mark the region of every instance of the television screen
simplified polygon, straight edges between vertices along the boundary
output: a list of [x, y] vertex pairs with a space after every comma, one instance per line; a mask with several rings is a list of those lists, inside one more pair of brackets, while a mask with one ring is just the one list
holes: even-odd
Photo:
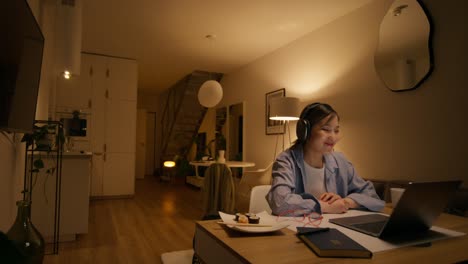
[[44, 38], [39, 26], [26, 0], [0, 0], [0, 36], [2, 36], [0, 43], [0, 130], [20, 132], [27, 132], [32, 130], [35, 117], [40, 78], [44, 43]]

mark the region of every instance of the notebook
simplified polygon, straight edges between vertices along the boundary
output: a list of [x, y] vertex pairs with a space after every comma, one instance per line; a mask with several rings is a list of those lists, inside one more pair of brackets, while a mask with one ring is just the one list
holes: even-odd
[[451, 197], [455, 192], [462, 181], [445, 181], [443, 182], [428, 182], [410, 183], [401, 197], [398, 203], [390, 216], [383, 215], [378, 213], [351, 217], [334, 218], [329, 220], [332, 223], [383, 239], [388, 239], [404, 235], [412, 235], [418, 233], [422, 233], [430, 229], [436, 218], [442, 213]]
[[365, 258], [372, 258], [372, 252], [338, 230], [333, 228], [319, 228], [297, 227], [297, 236], [320, 257], [342, 257]]

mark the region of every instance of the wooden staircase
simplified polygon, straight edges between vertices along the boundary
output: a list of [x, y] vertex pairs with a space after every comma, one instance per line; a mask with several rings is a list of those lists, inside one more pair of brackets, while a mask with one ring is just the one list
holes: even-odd
[[165, 103], [161, 118], [161, 144], [162, 148], [161, 155], [161, 169], [163, 161], [170, 160], [175, 160], [176, 156], [186, 159], [187, 154], [194, 141], [201, 123], [208, 108], [201, 106], [198, 100], [198, 92], [200, 87], [205, 81], [210, 80], [220, 81], [223, 74], [219, 73], [214, 73], [202, 71], [195, 71], [180, 80], [168, 90], [162, 94], [161, 99]]

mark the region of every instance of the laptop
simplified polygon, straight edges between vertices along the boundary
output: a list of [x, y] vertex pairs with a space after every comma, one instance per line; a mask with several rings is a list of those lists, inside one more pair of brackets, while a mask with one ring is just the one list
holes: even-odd
[[412, 235], [428, 231], [437, 217], [443, 212], [449, 200], [455, 192], [461, 183], [461, 181], [445, 181], [443, 182], [428, 182], [410, 183], [401, 197], [390, 216], [382, 215], [378, 213], [358, 216], [329, 219], [329, 222], [382, 239], [393, 238], [400, 236]]

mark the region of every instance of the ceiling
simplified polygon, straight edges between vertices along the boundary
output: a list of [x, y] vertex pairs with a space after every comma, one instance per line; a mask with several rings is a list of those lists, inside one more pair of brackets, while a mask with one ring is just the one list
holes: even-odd
[[[236, 1], [216, 0], [83, 0], [83, 51], [137, 59], [139, 67], [138, 72], [139, 76], [138, 91], [150, 94], [157, 94], [168, 88], [180, 79], [195, 70], [229, 73], [358, 8], [373, 0], [240, 0]], [[207, 38], [207, 34], [214, 37]]]

